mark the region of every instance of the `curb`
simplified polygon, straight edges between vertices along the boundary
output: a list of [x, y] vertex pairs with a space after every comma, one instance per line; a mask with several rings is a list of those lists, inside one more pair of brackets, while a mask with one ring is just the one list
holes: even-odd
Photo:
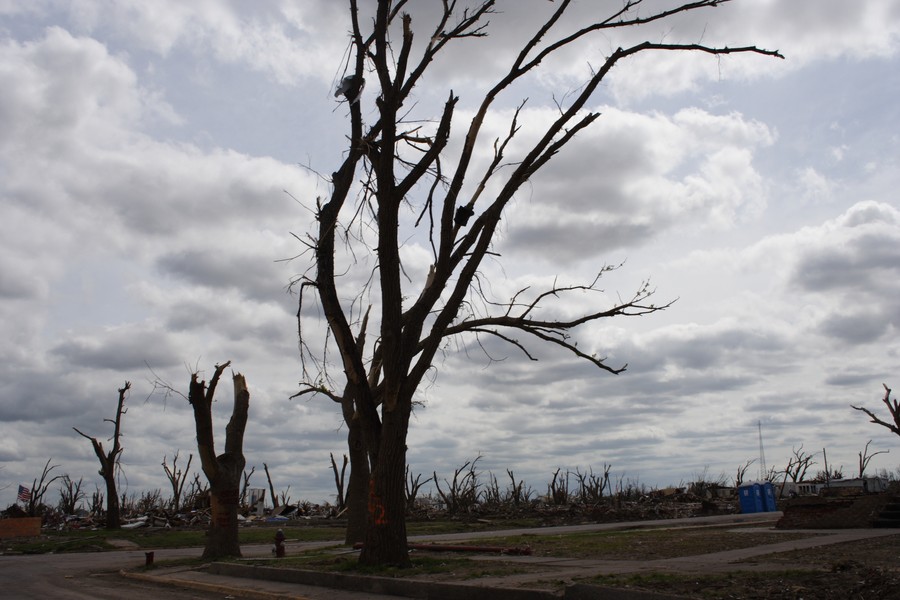
[[515, 588], [480, 588], [476, 585], [472, 585], [381, 577], [364, 576], [259, 566], [224, 563], [214, 563], [209, 566], [208, 572], [219, 575], [284, 582], [351, 591], [400, 596], [411, 598], [439, 598], [443, 600], [472, 600], [473, 589], [490, 589], [492, 600], [559, 600], [560, 596], [547, 591]]
[[184, 588], [188, 588], [217, 594], [221, 594], [225, 597], [234, 596], [256, 600], [308, 600], [307, 596], [290, 594], [274, 593], [244, 588], [239, 588], [218, 584], [199, 581], [179, 579], [120, 570], [120, 575], [126, 578], [152, 583]]
[[356, 592], [369, 593], [435, 600], [471, 600], [476, 592], [489, 592], [491, 600], [684, 600], [686, 597], [649, 592], [583, 584], [570, 585], [560, 594], [548, 591], [522, 588], [486, 587], [476, 584], [466, 584], [352, 575], [229, 563], [213, 563], [207, 568], [210, 574], [291, 583]]

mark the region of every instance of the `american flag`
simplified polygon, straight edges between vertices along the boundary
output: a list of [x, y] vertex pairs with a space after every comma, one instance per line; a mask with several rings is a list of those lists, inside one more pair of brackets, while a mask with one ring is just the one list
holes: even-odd
[[28, 502], [31, 500], [31, 493], [30, 489], [23, 486], [19, 485], [18, 490], [17, 501]]

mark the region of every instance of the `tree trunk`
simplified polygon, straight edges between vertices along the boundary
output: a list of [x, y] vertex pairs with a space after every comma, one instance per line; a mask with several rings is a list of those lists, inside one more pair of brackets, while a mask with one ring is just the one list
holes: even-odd
[[106, 519], [106, 529], [111, 530], [119, 529], [121, 526], [120, 505], [116, 487], [115, 476], [114, 471], [109, 473], [101, 471], [103, 477], [106, 485], [107, 502]]
[[227, 461], [235, 463], [226, 466], [222, 464], [224, 459], [229, 458], [222, 454], [219, 458], [220, 463], [218, 479], [214, 482], [210, 482], [211, 520], [207, 535], [206, 546], [202, 555], [202, 559], [215, 559], [228, 556], [240, 558], [241, 554], [238, 531], [238, 518], [240, 493], [239, 488], [243, 465], [237, 468], [238, 462], [243, 463], [243, 457], [238, 461]]
[[266, 463], [264, 463], [264, 469], [267, 479], [271, 496], [271, 500], [273, 505], [273, 509], [278, 508], [279, 504], [278, 496], [276, 494], [272, 480]]
[[411, 563], [409, 559], [406, 526], [405, 476], [406, 472], [406, 441], [410, 408], [409, 402], [397, 402], [392, 409], [383, 407], [382, 424], [378, 456], [369, 481], [366, 536], [359, 560], [361, 565], [390, 565], [407, 568]]
[[370, 471], [368, 454], [365, 445], [360, 421], [358, 417], [352, 417], [347, 421], [348, 427], [348, 451], [350, 462], [350, 473], [346, 497], [346, 504], [348, 520], [345, 536], [345, 545], [352, 545], [365, 539]]

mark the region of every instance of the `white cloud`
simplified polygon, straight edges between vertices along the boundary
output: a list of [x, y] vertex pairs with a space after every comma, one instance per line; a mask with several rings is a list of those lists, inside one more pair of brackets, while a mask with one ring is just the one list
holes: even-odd
[[[127, 43], [163, 56], [187, 50], [201, 57], [211, 56], [218, 62], [237, 65], [262, 72], [280, 84], [296, 85], [306, 76], [331, 79], [347, 43], [344, 32], [338, 25], [345, 15], [344, 6], [333, 2], [308, 2], [304, 3], [274, 2], [256, 3], [251, 11], [242, 2], [203, 0], [187, 3], [171, 0], [149, 3], [132, 0], [78, 0], [69, 6], [69, 17], [76, 30], [95, 35], [108, 33], [119, 43]], [[333, 31], [322, 24], [334, 25]]]
[[657, 30], [657, 38], [649, 37], [651, 42], [698, 43], [736, 47], [746, 45], [783, 52], [787, 60], [741, 55], [724, 57], [686, 56], [675, 53], [658, 53], [639, 56], [612, 74], [613, 94], [622, 101], [632, 101], [655, 94], [668, 95], [694, 90], [701, 84], [722, 79], [751, 81], [774, 75], [782, 77], [815, 62], [840, 59], [862, 60], [895, 56], [900, 48], [900, 8], [891, 2], [849, 3], [838, 0], [794, 0], [788, 3], [775, 0], [762, 0], [750, 2], [730, 2], [695, 18], [684, 18], [673, 27]]
[[[479, 451], [496, 474], [510, 468], [538, 489], [555, 469], [614, 463], [615, 471], [663, 486], [709, 464], [727, 471], [756, 453], [756, 421], [763, 420], [774, 461], [796, 440], [828, 444], [829, 458], [851, 464], [859, 440], [884, 439], [846, 405], [868, 400], [896, 370], [899, 281], [896, 136], [892, 137], [898, 9], [889, 3], [781, 2], [733, 1], [693, 18], [636, 33], [634, 38], [757, 44], [782, 49], [790, 60], [658, 55], [621, 65], [596, 101], [603, 116], [519, 193], [482, 275], [484, 288], [501, 302], [525, 286], [585, 282], [602, 263], [629, 258], [624, 268], [601, 281], [607, 293], [552, 300], [549, 314], [569, 314], [628, 294], [646, 276], [659, 285], [659, 300], [681, 298], [669, 311], [646, 318], [598, 323], [579, 333], [579, 346], [630, 367], [620, 376], [606, 376], [549, 348], [533, 347], [537, 362], [497, 339], [452, 339], [421, 395], [409, 441], [414, 471], [445, 474]], [[283, 286], [307, 267], [306, 256], [293, 263], [275, 263], [305, 249], [289, 235], [314, 228], [310, 209], [341, 153], [344, 108], [321, 101], [322, 89], [342, 68], [347, 26], [343, 3], [162, 2], [5, 3], [0, 62], [0, 215], [7, 227], [0, 244], [0, 428], [4, 479], [28, 481], [51, 454], [72, 475], [96, 473], [91, 447], [71, 432], [72, 424], [98, 435], [123, 380], [133, 380], [125, 464], [133, 489], [161, 487], [161, 455], [192, 448], [191, 424], [182, 399], [151, 397], [145, 360], [166, 380], [183, 389], [193, 368], [208, 373], [216, 361], [231, 359], [252, 385], [249, 464], [267, 462], [298, 497], [320, 500], [332, 492], [326, 454], [344, 450], [339, 413], [328, 399], [287, 400], [301, 375], [297, 349], [296, 299]], [[451, 88], [461, 96], [460, 118], [486, 79], [510, 60], [516, 40], [557, 4], [502, 1], [488, 38], [454, 43], [418, 89], [414, 117], [433, 118]], [[580, 85], [587, 68], [623, 41], [601, 35], [503, 96], [486, 124], [486, 140], [506, 132], [510, 112], [501, 110], [529, 96], [517, 144], [520, 151], [556, 113], [547, 86], [562, 94]], [[834, 108], [822, 124], [804, 102], [764, 103], [759, 99], [781, 85], [801, 100], [809, 93], [797, 83], [824, 73], [840, 82], [848, 72], [885, 74], [865, 90], [823, 85], [814, 105]], [[429, 245], [417, 234], [404, 239], [405, 288], [415, 294], [431, 263]], [[344, 279], [357, 313], [378, 295], [359, 296], [376, 263], [350, 252], [340, 264], [360, 269]], [[304, 337], [313, 349], [326, 340], [314, 301], [307, 299]], [[440, 3], [410, 3], [415, 25], [427, 23]], [[575, 27], [596, 4], [583, 2], [562, 29]], [[297, 121], [288, 124], [271, 106], [288, 101]], [[318, 181], [291, 163], [313, 164], [326, 176]], [[266, 149], [273, 131], [288, 141], [277, 152]], [[667, 95], [694, 88], [706, 101]], [[365, 97], [366, 119], [374, 118], [374, 95]], [[409, 220], [418, 216], [419, 198], [410, 197]], [[726, 107], [740, 93], [742, 114]], [[732, 86], [708, 86], [722, 77]]]
[[[683, 110], [670, 117], [659, 113], [647, 115], [605, 107], [600, 118], [533, 179], [527, 198], [520, 199], [510, 216], [509, 233], [503, 247], [520, 250], [535, 248], [548, 260], [573, 260], [614, 249], [640, 247], [667, 230], [676, 227], [727, 229], [757, 217], [767, 204], [768, 189], [753, 163], [755, 150], [771, 145], [777, 136], [762, 123], [749, 120], [738, 114], [714, 115], [695, 108]], [[534, 139], [535, 132], [557, 115], [549, 110], [536, 110], [523, 112], [520, 146]], [[542, 239], [542, 245], [536, 247], [534, 239]], [[504, 120], [495, 115], [497, 124]]]

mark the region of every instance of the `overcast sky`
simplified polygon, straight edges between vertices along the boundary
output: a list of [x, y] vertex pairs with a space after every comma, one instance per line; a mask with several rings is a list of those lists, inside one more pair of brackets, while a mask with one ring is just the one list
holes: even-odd
[[[564, 100], [617, 47], [643, 40], [780, 49], [786, 60], [750, 55], [653, 54], [620, 62], [591, 103], [603, 116], [518, 194], [495, 246], [501, 258], [485, 268], [493, 293], [501, 300], [525, 286], [588, 282], [603, 264], [626, 263], [602, 282], [610, 297], [627, 297], [649, 278], [659, 303], [678, 299], [665, 313], [603, 323], [580, 332], [579, 344], [629, 369], [616, 377], [551, 350], [534, 347], [538, 363], [513, 348], [491, 344], [491, 359], [463, 339], [446, 348], [413, 416], [408, 451], [413, 472], [449, 477], [462, 462], [482, 454], [481, 467], [505, 480], [508, 467], [540, 494], [555, 469], [599, 470], [611, 463], [614, 478], [659, 487], [734, 471], [759, 455], [757, 423], [762, 422], [767, 465], [782, 467], [800, 445], [852, 476], [863, 446], [891, 452], [874, 458], [870, 471], [900, 465], [900, 438], [869, 422], [850, 403], [881, 409], [882, 382], [900, 387], [900, 2], [893, 0], [738, 0], [675, 20], [589, 39], [501, 97], [486, 123], [487, 141], [507, 130], [511, 110], [527, 97], [520, 144], [554, 116], [556, 98]], [[106, 440], [119, 386], [132, 381], [124, 422], [123, 487], [129, 494], [165, 487], [162, 457], [195, 452], [193, 421], [185, 399], [153, 392], [157, 376], [186, 393], [191, 371], [207, 376], [225, 359], [247, 377], [252, 399], [244, 451], [254, 487], [264, 487], [263, 463], [268, 463], [276, 488], [316, 503], [333, 498], [329, 453], [343, 454], [346, 440], [338, 405], [324, 398], [289, 399], [301, 378], [296, 325], [297, 300], [286, 285], [310, 266], [297, 239], [314, 228], [312, 208], [344, 151], [348, 110], [332, 96], [347, 59], [349, 19], [343, 3], [332, 0], [145, 2], [128, 0], [0, 1], [0, 335], [0, 505], [12, 504], [18, 484], [30, 485], [48, 459], [91, 491], [102, 482], [91, 446], [72, 427]], [[415, 93], [417, 118], [435, 118], [451, 90], [461, 98], [450, 154], [483, 92], [555, 5], [542, 0], [505, 0], [490, 20], [489, 37], [451, 44]], [[404, 251], [404, 268], [415, 283], [427, 272], [430, 249], [411, 236]], [[563, 32], [622, 3], [580, 1], [558, 29]], [[426, 38], [439, 1], [413, 1], [413, 28]], [[231, 403], [231, 380], [219, 389], [218, 415], [227, 419]], [[325, 339], [311, 309], [308, 344]], [[362, 100], [365, 119], [375, 119], [372, 89]], [[576, 301], [553, 310], [583, 310]], [[652, 0], [645, 11], [671, 2]]]

